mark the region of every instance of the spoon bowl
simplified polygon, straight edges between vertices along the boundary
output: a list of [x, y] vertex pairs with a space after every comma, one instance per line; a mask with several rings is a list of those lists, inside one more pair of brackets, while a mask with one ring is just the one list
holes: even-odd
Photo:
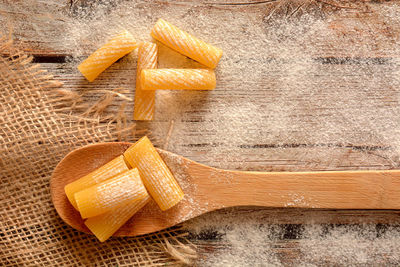
[[[262, 172], [228, 171], [209, 167], [164, 150], [156, 149], [169, 167], [185, 193], [183, 200], [173, 207], [166, 211], [161, 211], [153, 200], [131, 218], [113, 236], [135, 236], [155, 232], [178, 224], [207, 212], [223, 208], [235, 206], [292, 207], [301, 208], [352, 209], [400, 209], [400, 170], [360, 171], [287, 172]], [[50, 183], [52, 201], [59, 215], [67, 224], [80, 231], [90, 233], [79, 213], [69, 202], [64, 191], [65, 185], [91, 172], [124, 152], [133, 143], [121, 142], [112, 142], [89, 145], [75, 150], [65, 156], [55, 168]]]
[[[157, 148], [158, 151], [169, 167], [185, 192], [185, 196], [183, 200], [175, 206], [166, 211], [161, 211], [156, 203], [152, 200], [143, 208], [124, 224], [113, 236], [136, 236], [161, 230], [175, 225], [208, 211], [201, 203], [203, 192], [199, 197], [192, 194], [197, 191], [191, 177], [187, 172], [187, 167], [195, 162], [169, 152]], [[54, 170], [50, 183], [51, 196], [54, 205], [58, 213], [63, 220], [72, 227], [80, 231], [90, 233], [79, 213], [70, 203], [65, 193], [64, 186], [93, 171], [118, 156], [124, 153], [126, 149], [130, 147], [133, 143], [121, 142], [111, 142], [109, 143], [102, 143], [84, 146], [69, 153], [61, 160]]]

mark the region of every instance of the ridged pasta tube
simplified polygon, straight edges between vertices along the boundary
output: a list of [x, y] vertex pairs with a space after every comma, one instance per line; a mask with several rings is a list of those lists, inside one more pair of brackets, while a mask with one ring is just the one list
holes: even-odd
[[178, 203], [184, 196], [183, 192], [173, 175], [152, 144], [149, 139], [145, 136], [138, 141], [125, 151], [124, 155], [129, 164], [136, 166], [140, 173], [140, 175], [145, 186], [149, 193], [163, 211], [172, 207]]
[[216, 85], [216, 79], [215, 74], [213, 70], [205, 69], [144, 69], [141, 73], [141, 85], [143, 90], [160, 90], [164, 89], [173, 90], [213, 90]]
[[93, 217], [87, 219], [84, 223], [89, 229], [99, 240], [99, 241], [103, 242], [113, 235], [120, 227], [124, 224], [137, 212], [149, 202], [150, 196], [146, 195], [144, 198], [132, 200], [132, 201], [126, 204], [116, 208], [115, 210]]
[[123, 205], [135, 200], [139, 200], [147, 196], [148, 194], [142, 182], [137, 169], [136, 168], [127, 171], [101, 183], [95, 185], [78, 192], [75, 195], [75, 199], [82, 218], [87, 218], [96, 216], [105, 213], [114, 209], [121, 205]]
[[95, 80], [102, 72], [119, 59], [132, 51], [137, 47], [137, 43], [131, 34], [127, 31], [122, 32], [110, 40], [104, 45], [93, 53], [78, 66], [79, 71], [84, 75], [87, 80], [91, 82]]
[[68, 199], [74, 208], [78, 209], [74, 196], [78, 192], [84, 189], [104, 181], [114, 176], [129, 170], [122, 155], [112, 160], [94, 171], [79, 179], [66, 185], [64, 189]]
[[138, 53], [137, 73], [136, 82], [135, 96], [134, 111], [134, 120], [153, 120], [154, 115], [155, 99], [155, 91], [151, 90], [146, 91], [142, 90], [141, 81], [141, 71], [144, 69], [153, 69], [157, 68], [157, 60], [158, 56], [157, 45], [153, 43], [145, 42], [139, 46]]
[[156, 39], [167, 46], [186, 56], [191, 58], [201, 63], [210, 68], [215, 68], [217, 65], [222, 55], [222, 50], [207, 43], [181, 30], [175, 26], [169, 23], [162, 19], [159, 19], [154, 26], [152, 30], [151, 35]]

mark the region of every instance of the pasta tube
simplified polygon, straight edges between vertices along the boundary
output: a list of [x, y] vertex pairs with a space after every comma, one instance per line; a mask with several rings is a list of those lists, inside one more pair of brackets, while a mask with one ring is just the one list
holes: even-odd
[[78, 192], [75, 195], [75, 199], [82, 218], [93, 217], [110, 211], [119, 206], [124, 205], [132, 201], [141, 199], [148, 195], [148, 194], [142, 182], [137, 169], [136, 168], [127, 171], [101, 183], [95, 185]]
[[217, 65], [222, 55], [222, 50], [211, 45], [183, 31], [171, 24], [160, 18], [156, 23], [152, 30], [151, 35], [160, 42], [184, 55], [193, 59], [201, 63], [210, 68], [215, 68]]
[[172, 207], [185, 197], [183, 192], [173, 175], [164, 162], [148, 138], [145, 136], [138, 141], [125, 151], [124, 155], [129, 164], [138, 168], [143, 182], [146, 188], [152, 197], [163, 211]]
[[74, 196], [77, 192], [106, 180], [116, 175], [124, 172], [129, 170], [122, 155], [121, 155], [102, 166], [94, 171], [79, 179], [73, 182], [66, 185], [64, 189], [68, 199], [74, 208], [78, 209]]
[[152, 120], [154, 116], [155, 96], [155, 91], [150, 90], [146, 91], [142, 90], [140, 79], [141, 75], [141, 71], [144, 69], [153, 69], [157, 67], [157, 45], [153, 43], [145, 42], [140, 45], [138, 52], [138, 61], [137, 68], [136, 87], [135, 92], [134, 115], [134, 120]]
[[150, 198], [148, 195], [140, 199], [136, 199], [131, 201], [125, 205], [119, 207], [112, 211], [93, 217], [87, 219], [84, 223], [95, 236], [102, 242], [106, 240], [110, 237], [138, 211], [149, 202]]
[[141, 85], [143, 90], [158, 90], [162, 89], [177, 90], [211, 90], [215, 88], [216, 84], [216, 79], [215, 74], [213, 70], [205, 69], [144, 69], [141, 73]]
[[84, 75], [87, 80], [91, 82], [95, 80], [102, 72], [119, 59], [132, 51], [137, 47], [137, 43], [131, 34], [127, 30], [122, 32], [110, 40], [104, 45], [92, 54], [86, 59], [78, 66], [79, 71]]

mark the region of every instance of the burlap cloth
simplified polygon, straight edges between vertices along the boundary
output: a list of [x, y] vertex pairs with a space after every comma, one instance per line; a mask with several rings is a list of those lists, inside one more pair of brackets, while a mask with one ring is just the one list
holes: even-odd
[[50, 198], [49, 182], [52, 172], [56, 165], [69, 151], [84, 145], [97, 142], [114, 141], [119, 139], [132, 140], [132, 125], [122, 127], [117, 123], [101, 123], [97, 120], [74, 115], [70, 94], [60, 94], [61, 83], [54, 80], [37, 65], [31, 63], [31, 58], [18, 50], [9, 38], [0, 35], [0, 51], [4, 54], [0, 58], [0, 175], [1, 182], [0, 191], [0, 266], [162, 266], [186, 262], [193, 257], [193, 251], [189, 246], [184, 232], [178, 227], [154, 234], [133, 238], [112, 238], [104, 243], [98, 242], [94, 236], [76, 231], [62, 221], [56, 212]]

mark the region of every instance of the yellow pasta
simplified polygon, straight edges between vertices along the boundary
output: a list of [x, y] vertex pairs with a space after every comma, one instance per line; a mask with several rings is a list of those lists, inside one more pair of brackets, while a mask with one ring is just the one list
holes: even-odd
[[163, 211], [172, 207], [180, 201], [185, 196], [182, 190], [172, 174], [148, 138], [145, 136], [125, 151], [124, 155], [129, 164], [138, 168], [143, 182], [146, 188], [152, 197]]
[[118, 207], [114, 210], [94, 217], [88, 218], [84, 223], [97, 238], [102, 242], [106, 240], [110, 237], [138, 211], [149, 202], [150, 198], [148, 195], [140, 199], [136, 199], [120, 207]]
[[73, 182], [66, 185], [64, 189], [68, 199], [74, 208], [78, 209], [74, 196], [77, 192], [106, 180], [116, 175], [124, 172], [129, 170], [122, 155], [121, 155], [102, 166], [94, 171], [79, 179]]
[[136, 168], [127, 171], [103, 182], [90, 187], [76, 193], [75, 198], [80, 213], [82, 218], [93, 217], [108, 212], [121, 205], [123, 205], [135, 200], [139, 200], [148, 195], [148, 194], [142, 182], [137, 169]]
[[216, 84], [216, 79], [215, 74], [213, 70], [205, 69], [144, 69], [141, 73], [141, 85], [143, 90], [160, 90], [164, 89], [173, 90], [211, 90], [215, 88]]
[[122, 32], [110, 40], [104, 45], [92, 54], [86, 59], [78, 66], [79, 71], [84, 75], [87, 80], [91, 82], [95, 80], [99, 74], [100, 74], [111, 65], [119, 59], [132, 51], [137, 47], [137, 43], [131, 34], [126, 31]]
[[151, 35], [160, 42], [184, 55], [189, 57], [205, 65], [210, 68], [215, 68], [217, 65], [222, 55], [222, 50], [211, 45], [179, 29], [173, 25], [167, 22], [160, 18], [156, 23], [152, 30]]
[[157, 67], [157, 45], [153, 43], [145, 42], [140, 45], [138, 52], [138, 61], [137, 68], [136, 87], [135, 92], [134, 115], [134, 120], [152, 120], [154, 116], [155, 95], [155, 91], [146, 91], [142, 90], [140, 81], [141, 73], [142, 69], [153, 69]]

